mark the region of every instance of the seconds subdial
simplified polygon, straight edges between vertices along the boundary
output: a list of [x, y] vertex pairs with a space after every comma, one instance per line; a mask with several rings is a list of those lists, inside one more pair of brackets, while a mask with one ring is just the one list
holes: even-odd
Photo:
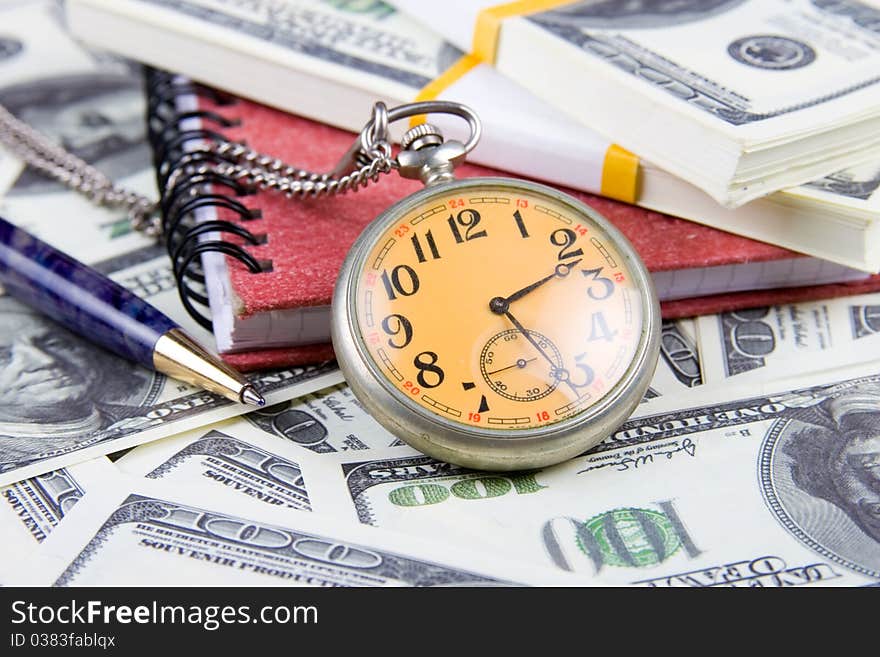
[[[485, 381], [493, 391], [506, 398], [515, 401], [532, 401], [540, 399], [548, 395], [556, 388], [560, 381], [558, 373], [562, 368], [562, 359], [559, 349], [545, 336], [535, 331], [527, 330], [530, 340], [519, 329], [510, 329], [501, 332], [492, 337], [483, 348], [480, 357], [480, 370]], [[535, 345], [544, 353], [539, 352]]]

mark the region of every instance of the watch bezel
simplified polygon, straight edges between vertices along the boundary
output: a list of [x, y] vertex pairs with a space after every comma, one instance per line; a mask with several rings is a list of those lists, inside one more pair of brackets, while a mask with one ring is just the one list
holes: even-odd
[[[417, 449], [433, 457], [468, 467], [490, 470], [511, 470], [545, 466], [578, 455], [598, 443], [627, 418], [641, 401], [652, 377], [659, 353], [660, 323], [659, 305], [651, 278], [629, 241], [603, 216], [588, 206], [553, 188], [533, 182], [501, 177], [483, 177], [458, 180], [422, 189], [391, 206], [369, 224], [353, 245], [341, 268], [333, 299], [331, 333], [340, 368], [355, 395], [381, 425]], [[634, 354], [625, 372], [601, 399], [568, 418], [541, 427], [496, 429], [470, 426], [444, 417], [420, 406], [391, 384], [372, 357], [357, 324], [357, 291], [360, 271], [378, 238], [414, 208], [434, 196], [493, 186], [510, 191], [518, 189], [546, 196], [595, 222], [603, 230], [625, 260], [632, 275], [643, 311], [642, 329]]]

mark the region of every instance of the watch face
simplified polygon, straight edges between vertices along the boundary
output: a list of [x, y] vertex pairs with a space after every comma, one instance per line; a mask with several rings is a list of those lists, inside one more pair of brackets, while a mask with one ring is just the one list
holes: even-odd
[[354, 324], [373, 371], [408, 405], [455, 425], [508, 432], [547, 427], [594, 409], [628, 375], [642, 339], [646, 300], [628, 243], [613, 236], [580, 205], [539, 187], [495, 181], [478, 186], [439, 188], [416, 203], [406, 204], [371, 242], [354, 274]]

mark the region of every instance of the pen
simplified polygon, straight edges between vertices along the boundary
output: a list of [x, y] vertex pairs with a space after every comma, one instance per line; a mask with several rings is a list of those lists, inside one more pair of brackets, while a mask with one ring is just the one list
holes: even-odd
[[0, 217], [0, 283], [10, 295], [37, 309], [79, 335], [127, 359], [235, 401], [262, 407], [266, 402], [256, 388], [241, 375], [204, 349], [175, 322], [157, 309], [102, 274], [31, 235]]

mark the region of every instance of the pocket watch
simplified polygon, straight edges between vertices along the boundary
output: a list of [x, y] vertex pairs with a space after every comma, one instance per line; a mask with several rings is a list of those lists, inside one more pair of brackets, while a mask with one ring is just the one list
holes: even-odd
[[[175, 181], [182, 173], [211, 180], [210, 174], [299, 197], [329, 195], [357, 189], [396, 169], [404, 177], [420, 179], [427, 187], [393, 205], [372, 222], [354, 243], [339, 274], [332, 303], [331, 336], [339, 365], [356, 398], [389, 431], [422, 452], [443, 461], [477, 469], [510, 470], [542, 467], [576, 456], [604, 439], [632, 413], [647, 389], [658, 359], [660, 328], [659, 304], [649, 274], [628, 241], [598, 212], [551, 187], [509, 178], [454, 179], [454, 169], [480, 140], [480, 122], [472, 110], [458, 102], [428, 101], [388, 109], [380, 102], [358, 138], [334, 170], [326, 175], [301, 169], [204, 130], [181, 131], [176, 138], [187, 145], [163, 176], [166, 189], [175, 190]], [[97, 170], [28, 127], [0, 106], [0, 140], [31, 165], [104, 206], [127, 208], [134, 229], [160, 237], [165, 227], [157, 203], [116, 185]], [[401, 119], [429, 113], [449, 113], [466, 120], [471, 132], [466, 142], [445, 141], [438, 129], [426, 123], [404, 134], [399, 154], [392, 158], [388, 124]], [[183, 268], [202, 251], [192, 250]], [[171, 127], [161, 121], [157, 131]], [[206, 226], [191, 229], [197, 236]], [[181, 300], [190, 308], [181, 287]]]
[[639, 405], [653, 375], [659, 352], [660, 306], [649, 274], [627, 239], [599, 213], [570, 196], [545, 185], [510, 178], [486, 177], [455, 180], [452, 171], [479, 139], [480, 123], [469, 107], [434, 100], [386, 110], [380, 103], [349, 158], [362, 158], [384, 140], [390, 122], [410, 116], [438, 112], [452, 113], [468, 121], [471, 135], [466, 142], [444, 141], [438, 129], [423, 123], [405, 134], [394, 165], [402, 176], [421, 179], [427, 187], [390, 206], [366, 228], [351, 248], [338, 277], [332, 303], [332, 339], [339, 365], [355, 396], [380, 424], [411, 446], [439, 460], [482, 470], [517, 470], [551, 465], [580, 454], [610, 435]]

